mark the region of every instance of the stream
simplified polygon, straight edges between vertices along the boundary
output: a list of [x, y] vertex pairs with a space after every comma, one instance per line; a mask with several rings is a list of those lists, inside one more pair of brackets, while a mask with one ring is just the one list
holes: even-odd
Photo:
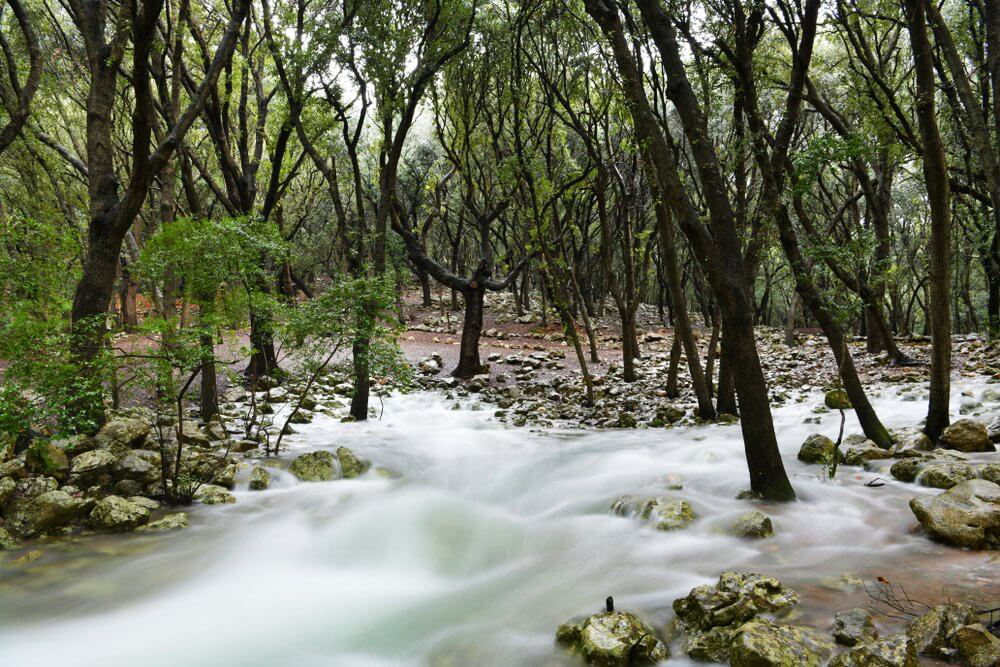
[[[962, 601], [980, 607], [1000, 605], [1000, 554], [963, 552], [933, 543], [919, 533], [906, 501], [918, 493], [940, 493], [852, 467], [840, 467], [836, 481], [823, 480], [821, 467], [801, 464], [794, 455], [812, 431], [836, 438], [840, 414], [823, 414], [821, 425], [803, 423], [821, 396], [774, 409], [779, 442], [800, 502], [759, 507], [773, 518], [775, 537], [757, 541], [728, 537], [726, 530], [751, 504], [734, 498], [749, 483], [738, 425], [665, 429], [539, 432], [505, 426], [491, 417], [492, 409], [467, 400], [458, 411], [439, 394], [420, 393], [386, 399], [382, 419], [348, 425], [318, 413], [312, 424], [297, 426], [284, 457], [344, 444], [376, 465], [401, 473], [395, 480], [370, 472], [358, 479], [300, 484], [287, 472], [272, 473], [272, 489], [254, 492], [238, 485], [236, 505], [188, 508], [192, 527], [174, 534], [102, 535], [52, 541], [39, 559], [21, 567], [0, 566], [0, 666], [207, 666], [546, 666], [564, 664], [553, 642], [556, 626], [575, 614], [602, 610], [606, 595], [660, 627], [671, 617], [670, 602], [729, 568], [774, 575], [801, 594], [801, 621], [827, 631], [835, 612], [866, 603], [866, 590], [849, 579], [883, 577], [925, 602]], [[685, 530], [661, 533], [610, 513], [610, 504], [621, 494], [669, 494], [689, 500], [699, 519]], [[927, 407], [885, 388], [873, 403], [889, 427], [917, 424]], [[956, 413], [961, 389], [983, 390], [984, 384], [954, 383]], [[849, 413], [846, 433], [860, 432]], [[891, 620], [876, 617], [883, 631], [893, 628]], [[679, 480], [684, 489], [669, 492], [667, 482]], [[670, 664], [686, 664], [677, 648]], [[864, 486], [878, 476], [885, 486]]]

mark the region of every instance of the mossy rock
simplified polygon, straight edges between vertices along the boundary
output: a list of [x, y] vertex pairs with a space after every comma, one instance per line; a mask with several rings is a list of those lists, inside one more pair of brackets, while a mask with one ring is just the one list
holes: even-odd
[[323, 450], [319, 450], [298, 456], [287, 468], [301, 481], [309, 482], [328, 481], [336, 479], [338, 475], [334, 465], [334, 458], [331, 452]]
[[821, 667], [834, 651], [833, 642], [810, 628], [800, 626], [776, 624], [764, 621], [752, 621], [741, 626], [733, 638], [730, 648], [730, 666], [735, 667]]
[[851, 409], [852, 405], [846, 391], [842, 389], [834, 389], [826, 392], [824, 396], [824, 405], [830, 409], [843, 410]]
[[642, 665], [654, 665], [670, 657], [668, 649], [638, 617], [629, 612], [613, 611], [573, 619], [559, 627], [556, 634], [557, 642], [573, 653], [577, 654], [588, 664], [610, 667], [630, 667]]

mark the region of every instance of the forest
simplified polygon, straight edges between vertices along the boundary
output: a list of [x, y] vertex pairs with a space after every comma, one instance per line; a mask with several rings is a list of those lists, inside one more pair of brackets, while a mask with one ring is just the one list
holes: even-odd
[[0, 0], [0, 665], [291, 665], [475, 667], [717, 663], [745, 667], [1000, 666], [1000, 4], [992, 0]]

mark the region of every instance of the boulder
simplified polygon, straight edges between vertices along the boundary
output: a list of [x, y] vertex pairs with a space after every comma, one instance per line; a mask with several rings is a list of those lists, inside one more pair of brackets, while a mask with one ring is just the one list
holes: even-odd
[[846, 391], [842, 389], [835, 389], [826, 392], [824, 396], [824, 403], [827, 408], [832, 409], [842, 409], [846, 410], [852, 407], [851, 403]]
[[186, 513], [182, 512], [170, 514], [141, 526], [136, 530], [142, 532], [160, 532], [180, 529], [188, 527], [188, 517]]
[[640, 665], [654, 665], [670, 657], [667, 648], [640, 619], [630, 612], [612, 611], [573, 619], [560, 626], [556, 633], [557, 642], [573, 653], [579, 655], [585, 663], [610, 667], [628, 667]]
[[105, 449], [96, 449], [79, 454], [73, 458], [70, 465], [70, 476], [82, 486], [95, 480], [102, 475], [110, 473], [119, 459], [110, 451]]
[[848, 646], [852, 646], [873, 641], [877, 636], [873, 618], [869, 612], [862, 608], [854, 608], [849, 610], [838, 612], [835, 616], [832, 633], [836, 642]]
[[891, 451], [897, 456], [905, 456], [913, 453], [924, 452], [928, 452], [934, 449], [933, 441], [922, 431], [914, 431], [905, 433], [898, 438]]
[[890, 466], [890, 474], [896, 479], [905, 482], [914, 482], [922, 464], [922, 460], [915, 458], [908, 458], [897, 461]]
[[203, 484], [194, 495], [194, 499], [204, 504], [210, 505], [219, 504], [230, 504], [236, 502], [236, 498], [223, 487], [212, 484]]
[[36, 439], [31, 444], [26, 452], [25, 459], [26, 466], [33, 472], [64, 480], [69, 470], [69, 460], [65, 452], [50, 440]]
[[150, 425], [143, 420], [132, 418], [116, 418], [107, 422], [93, 438], [95, 448], [119, 450], [141, 447], [145, 442], [150, 430]]
[[845, 465], [856, 466], [862, 465], [867, 461], [892, 458], [892, 454], [889, 450], [880, 448], [872, 441], [866, 440], [864, 444], [852, 446], [847, 448], [843, 455], [843, 462]]
[[91, 503], [61, 490], [48, 490], [34, 497], [18, 501], [14, 509], [7, 518], [5, 526], [18, 535], [26, 538], [35, 537], [66, 525], [84, 515], [91, 508]]
[[11, 477], [0, 478], [0, 510], [4, 506], [9, 499], [13, 496], [16, 486], [15, 480]]
[[917, 477], [917, 481], [921, 486], [943, 489], [949, 489], [963, 482], [976, 477], [975, 469], [966, 464], [954, 463], [935, 463], [924, 468]]
[[962, 664], [967, 667], [992, 667], [1000, 663], [1000, 640], [979, 622], [959, 627], [955, 632], [953, 638], [954, 647]]
[[836, 443], [826, 436], [819, 434], [811, 434], [802, 445], [798, 453], [798, 459], [806, 463], [811, 463], [832, 464], [836, 460], [837, 452]]
[[978, 623], [978, 618], [972, 609], [965, 604], [940, 604], [910, 622], [905, 633], [913, 640], [917, 654], [946, 659], [952, 658], [956, 652], [954, 641], [957, 630], [964, 626]]
[[834, 650], [833, 642], [811, 629], [801, 626], [775, 624], [767, 621], [751, 621], [741, 626], [734, 636], [730, 648], [730, 666], [735, 667], [817, 667], [824, 664]]
[[[120, 460], [115, 462], [112, 471], [113, 476], [120, 479], [134, 480], [143, 483], [155, 482], [160, 477], [160, 472], [156, 465], [137, 451], [131, 451]], [[158, 456], [155, 452], [150, 452], [154, 457]]]
[[971, 419], [961, 419], [954, 422], [944, 430], [939, 438], [939, 446], [964, 452], [972, 452], [995, 451], [994, 447], [990, 440], [989, 434], [985, 424]]
[[148, 521], [150, 513], [149, 509], [141, 504], [128, 499], [112, 495], [98, 500], [90, 514], [88, 522], [94, 529], [118, 532], [126, 532], [132, 530]]
[[1000, 485], [1000, 462], [992, 462], [982, 466], [979, 470], [979, 476], [983, 479], [991, 482]]
[[248, 486], [249, 490], [264, 490], [269, 488], [270, 480], [270, 475], [266, 468], [259, 466], [255, 466], [252, 470], [250, 476]]
[[829, 667], [918, 667], [919, 663], [914, 642], [906, 634], [898, 634], [888, 636], [857, 646], [852, 649], [838, 655], [829, 663]]
[[360, 476], [369, 469], [370, 465], [369, 463], [360, 459], [348, 448], [341, 446], [336, 451], [336, 453], [340, 467], [341, 475], [344, 478], [354, 478]]
[[300, 455], [292, 461], [288, 469], [301, 481], [309, 482], [328, 481], [338, 478], [334, 466], [332, 452], [320, 450]]
[[612, 507], [612, 511], [621, 516], [634, 516], [642, 521], [650, 523], [658, 530], [674, 530], [684, 528], [696, 518], [690, 505], [685, 501], [677, 498], [666, 496], [643, 498], [628, 496], [622, 496], [616, 500]]
[[20, 545], [14, 536], [2, 526], [0, 526], [0, 551], [17, 549]]
[[771, 518], [759, 511], [750, 511], [740, 516], [737, 520], [733, 528], [733, 532], [736, 536], [751, 538], [765, 538], [773, 535], [773, 528]]
[[974, 479], [963, 482], [936, 496], [912, 498], [908, 505], [931, 537], [954, 546], [976, 549], [1000, 549], [1000, 485], [981, 479]]

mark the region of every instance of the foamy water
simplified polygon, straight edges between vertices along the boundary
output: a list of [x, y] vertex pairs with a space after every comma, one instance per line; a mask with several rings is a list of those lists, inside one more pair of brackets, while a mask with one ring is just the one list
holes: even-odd
[[[167, 536], [98, 536], [51, 547], [43, 558], [25, 567], [0, 569], [0, 665], [188, 665], [225, 666], [552, 665], [559, 656], [552, 643], [556, 626], [571, 615], [600, 609], [607, 594], [615, 597], [618, 608], [639, 610], [654, 625], [667, 621], [671, 601], [728, 569], [747, 569], [777, 576], [803, 594], [804, 621], [827, 627], [835, 611], [865, 602], [864, 591], [838, 586], [842, 575], [885, 576], [916, 591], [984, 603], [998, 598], [1000, 563], [995, 555], [962, 552], [934, 544], [919, 534], [906, 502], [912, 495], [937, 492], [845, 466], [831, 483], [817, 466], [804, 466], [794, 458], [800, 444], [813, 431], [836, 437], [840, 414], [824, 415], [821, 425], [803, 424], [819, 397], [775, 410], [779, 441], [800, 502], [761, 508], [774, 518], [775, 537], [760, 541], [741, 540], [725, 534], [738, 515], [755, 507], [734, 497], [749, 485], [739, 426], [585, 432], [533, 432], [501, 425], [472, 402], [457, 410], [439, 396], [420, 394], [387, 399], [382, 421], [346, 425], [321, 415], [290, 438], [291, 453], [343, 446], [402, 476], [392, 481], [371, 473], [358, 480], [303, 484], [282, 473], [268, 492], [237, 491], [237, 505], [193, 508], [190, 529]], [[668, 494], [688, 499], [700, 519], [684, 530], [663, 534], [608, 512], [615, 497], [626, 494]], [[914, 425], [925, 414], [926, 403], [902, 400], [889, 390], [874, 403], [888, 426]], [[683, 490], [668, 492], [665, 479], [682, 478]], [[877, 476], [888, 482], [878, 489], [863, 485]], [[859, 431], [849, 415], [847, 433]]]

